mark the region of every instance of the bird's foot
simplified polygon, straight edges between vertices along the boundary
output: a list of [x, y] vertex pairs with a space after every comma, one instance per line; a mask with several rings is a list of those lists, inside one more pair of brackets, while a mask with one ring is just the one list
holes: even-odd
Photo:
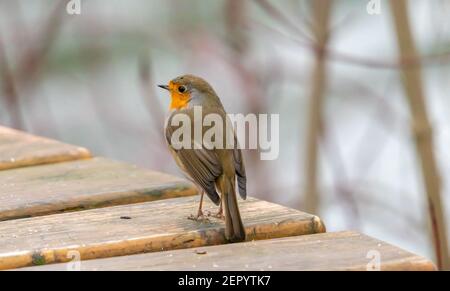
[[190, 221], [191, 220], [198, 222], [210, 222], [210, 220], [204, 215], [202, 211], [200, 211], [195, 215], [191, 214], [191, 215], [187, 217]]
[[222, 220], [226, 219], [225, 218], [225, 216], [224, 216], [222, 211], [220, 211], [214, 214], [209, 211], [208, 210], [207, 214], [208, 217], [212, 217]]

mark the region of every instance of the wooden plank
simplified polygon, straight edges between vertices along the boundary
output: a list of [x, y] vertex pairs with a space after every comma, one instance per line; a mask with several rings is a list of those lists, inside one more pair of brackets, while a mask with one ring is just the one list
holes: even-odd
[[36, 136], [0, 126], [0, 170], [10, 169], [14, 168], [52, 163], [90, 158], [91, 154], [87, 149]]
[[[229, 271], [242, 270], [269, 270], [367, 270], [367, 266], [370, 261], [366, 256], [372, 252], [378, 252], [380, 256], [380, 270], [435, 270], [435, 266], [428, 260], [376, 239], [354, 232], [337, 232], [293, 237], [235, 244], [162, 252], [84, 261], [80, 263], [81, 270], [89, 271], [100, 270], [200, 270], [225, 270]], [[44, 266], [25, 268], [24, 270], [34, 271], [51, 270], [68, 270], [68, 264], [56, 264]]]
[[[113, 207], [4, 222], [0, 223], [0, 269], [6, 269], [45, 264], [67, 262], [69, 251], [79, 251], [82, 260], [92, 259], [159, 251], [221, 244], [226, 243], [224, 235], [224, 224], [222, 220], [211, 218], [211, 222], [195, 222], [186, 218], [197, 209], [199, 196], [195, 196]], [[326, 231], [320, 219], [315, 216], [267, 202], [250, 198], [240, 203], [241, 212], [249, 241], [321, 232]], [[205, 210], [217, 211], [217, 207], [207, 200]]]
[[115, 205], [135, 203], [190, 195], [194, 195], [198, 192], [192, 184], [180, 178], [165, 174], [141, 169], [131, 165], [102, 158], [75, 161], [39, 166], [22, 168], [5, 171], [0, 171], [0, 221], [58, 213], [63, 212], [96, 208]]

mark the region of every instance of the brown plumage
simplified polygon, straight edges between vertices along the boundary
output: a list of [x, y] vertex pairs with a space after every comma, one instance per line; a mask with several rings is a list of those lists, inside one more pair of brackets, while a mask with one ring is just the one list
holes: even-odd
[[[190, 75], [185, 75], [174, 79], [167, 85], [159, 86], [171, 92], [171, 112], [166, 122], [165, 133], [168, 146], [177, 164], [187, 175], [190, 180], [197, 185], [201, 193], [201, 198], [197, 218], [203, 216], [202, 207], [203, 192], [217, 205], [220, 204], [219, 216], [221, 214], [223, 205], [226, 226], [225, 235], [230, 242], [245, 241], [245, 231], [239, 211], [235, 190], [236, 180], [241, 198], [246, 199], [246, 173], [241, 151], [238, 147], [234, 132], [232, 133], [235, 141], [234, 148], [213, 148], [209, 149], [203, 145], [200, 149], [194, 148], [194, 122], [201, 122], [207, 114], [217, 114], [222, 119], [224, 126], [228, 120], [221, 101], [210, 85], [204, 80], [198, 77]], [[172, 126], [172, 119], [179, 114], [186, 114], [191, 122], [191, 148], [176, 149], [172, 143], [172, 135], [179, 126]], [[202, 118], [196, 121], [194, 117], [194, 106], [200, 106], [202, 110]], [[225, 130], [217, 138], [222, 138], [223, 145], [226, 145]], [[210, 127], [202, 126], [202, 137]], [[220, 197], [217, 190], [221, 193]]]

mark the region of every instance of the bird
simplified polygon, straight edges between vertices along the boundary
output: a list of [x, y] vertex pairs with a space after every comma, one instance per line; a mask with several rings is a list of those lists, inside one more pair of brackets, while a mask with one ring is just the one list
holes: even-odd
[[[223, 146], [223, 148], [207, 146], [195, 147], [194, 130], [192, 130], [189, 142], [190, 147], [184, 147], [176, 146], [172, 140], [174, 133], [179, 127], [172, 125], [174, 119], [181, 114], [189, 117], [190, 127], [195, 128], [197, 122], [201, 122], [209, 114], [215, 114], [221, 118], [224, 126], [229, 119], [220, 99], [210, 84], [200, 77], [188, 74], [174, 78], [166, 85], [157, 86], [170, 92], [171, 99], [168, 116], [165, 123], [165, 138], [170, 152], [179, 168], [184, 172], [188, 179], [196, 185], [201, 195], [197, 215], [190, 218], [196, 220], [204, 218], [202, 207], [205, 192], [212, 202], [219, 206], [219, 211], [215, 217], [225, 218], [225, 238], [230, 242], [245, 241], [246, 236], [238, 205], [236, 190], [236, 183], [241, 197], [244, 201], [247, 196], [247, 181], [244, 162], [241, 150], [238, 145], [235, 132], [231, 129], [234, 139], [234, 144], [231, 148]], [[195, 114], [196, 107], [201, 109], [202, 117], [196, 119]], [[202, 138], [209, 127], [201, 124]], [[225, 144], [225, 130], [215, 138], [223, 138], [222, 142]]]

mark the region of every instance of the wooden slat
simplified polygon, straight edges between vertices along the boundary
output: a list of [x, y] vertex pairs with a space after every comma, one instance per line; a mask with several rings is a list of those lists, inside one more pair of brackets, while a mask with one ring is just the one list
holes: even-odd
[[0, 126], [0, 170], [16, 168], [27, 166], [46, 164], [74, 160], [90, 158], [91, 156], [90, 152], [84, 148], [66, 144], [56, 141], [32, 135]]
[[102, 158], [83, 160], [15, 169], [6, 171], [0, 171], [0, 221], [51, 214], [55, 213], [96, 208], [114, 205], [126, 204], [192, 195], [197, 193], [195, 187], [183, 179], [165, 174], [141, 169], [131, 165]]
[[[34, 265], [67, 262], [68, 251], [79, 251], [83, 260], [184, 248], [221, 244], [226, 242], [224, 235], [224, 225], [222, 221], [212, 218], [210, 222], [196, 222], [186, 219], [188, 215], [195, 212], [198, 204], [198, 196], [195, 196], [106, 208], [25, 219], [0, 223], [0, 269], [16, 268]], [[240, 203], [241, 212], [249, 241], [322, 232], [326, 229], [318, 217], [267, 202], [250, 198]], [[205, 204], [205, 210], [218, 211], [208, 200]], [[120, 219], [125, 217], [130, 219]]]
[[[268, 271], [273, 270], [367, 270], [367, 266], [370, 260], [367, 255], [375, 251], [380, 253], [380, 270], [435, 270], [434, 265], [428, 260], [386, 243], [355, 232], [332, 233], [309, 235], [236, 244], [206, 247], [199, 248], [119, 257], [86, 261], [80, 263], [81, 270], [170, 270], [264, 270]], [[53, 270], [67, 270], [69, 265], [65, 264], [57, 264], [35, 267], [23, 269], [32, 271]]]

